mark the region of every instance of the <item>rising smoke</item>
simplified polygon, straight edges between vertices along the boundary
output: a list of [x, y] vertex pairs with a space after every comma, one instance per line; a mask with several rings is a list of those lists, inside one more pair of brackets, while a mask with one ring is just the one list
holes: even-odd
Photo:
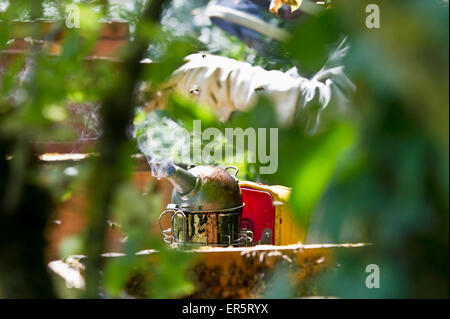
[[174, 161], [188, 163], [190, 151], [190, 134], [187, 130], [171, 119], [163, 115], [160, 112], [156, 111], [147, 114], [143, 113], [139, 116], [141, 120], [135, 121], [134, 137], [136, 138], [139, 148], [146, 158], [151, 168], [151, 172], [153, 176], [159, 179], [167, 176], [167, 168], [172, 165]]

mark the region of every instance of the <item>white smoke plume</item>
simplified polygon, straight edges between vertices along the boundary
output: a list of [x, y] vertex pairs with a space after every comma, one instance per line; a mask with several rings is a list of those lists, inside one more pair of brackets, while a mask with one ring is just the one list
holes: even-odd
[[158, 112], [152, 112], [145, 115], [145, 119], [135, 124], [134, 138], [135, 136], [139, 148], [146, 157], [151, 169], [152, 175], [157, 178], [162, 178], [167, 176], [167, 168], [172, 165], [174, 161], [185, 162], [189, 162], [190, 144], [190, 135], [188, 131], [170, 118], [162, 115]]

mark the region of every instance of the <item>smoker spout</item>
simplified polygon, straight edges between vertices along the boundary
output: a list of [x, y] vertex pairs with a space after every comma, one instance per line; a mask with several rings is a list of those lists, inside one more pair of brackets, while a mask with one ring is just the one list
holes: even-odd
[[177, 192], [181, 195], [187, 194], [193, 190], [197, 182], [197, 177], [186, 170], [175, 165], [171, 165], [167, 170], [167, 177], [170, 182], [174, 187]]

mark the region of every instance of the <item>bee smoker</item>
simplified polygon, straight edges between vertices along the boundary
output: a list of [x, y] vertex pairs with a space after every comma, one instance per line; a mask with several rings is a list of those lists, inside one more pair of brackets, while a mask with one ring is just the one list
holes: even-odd
[[[223, 168], [212, 166], [189, 166], [187, 170], [172, 164], [167, 170], [167, 177], [173, 186], [172, 201], [158, 219], [164, 242], [170, 244], [192, 246], [217, 246], [221, 247], [234, 246], [246, 246], [252, 243], [252, 232], [240, 227], [242, 211], [244, 206], [238, 181], [236, 177], [238, 170], [235, 166]], [[162, 218], [166, 215], [170, 215], [171, 227], [163, 230], [161, 224]], [[232, 168], [235, 172], [233, 177], [227, 170]]]

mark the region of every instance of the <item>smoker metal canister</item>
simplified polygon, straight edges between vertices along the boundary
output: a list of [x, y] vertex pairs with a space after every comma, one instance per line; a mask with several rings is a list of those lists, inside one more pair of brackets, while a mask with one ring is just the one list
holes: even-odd
[[[187, 171], [176, 167], [170, 173], [168, 179], [174, 186], [174, 191], [172, 195], [172, 203], [168, 205], [167, 209], [161, 216], [166, 213], [171, 213], [172, 229], [162, 231], [165, 236], [167, 242], [191, 246], [196, 245], [227, 246], [231, 245], [240, 246], [248, 244], [251, 240], [251, 235], [241, 231], [240, 226], [243, 205], [240, 187], [236, 177], [238, 169], [234, 167], [223, 168], [212, 166], [191, 166]], [[235, 176], [231, 175], [226, 171], [231, 168], [235, 169]]]
[[179, 213], [174, 216], [173, 224], [174, 236], [173, 241], [177, 244], [207, 246], [231, 246], [229, 245], [239, 246], [247, 243], [241, 236], [240, 223], [242, 211], [242, 206], [231, 211], [223, 212], [212, 212], [194, 211], [182, 210], [183, 214]]

